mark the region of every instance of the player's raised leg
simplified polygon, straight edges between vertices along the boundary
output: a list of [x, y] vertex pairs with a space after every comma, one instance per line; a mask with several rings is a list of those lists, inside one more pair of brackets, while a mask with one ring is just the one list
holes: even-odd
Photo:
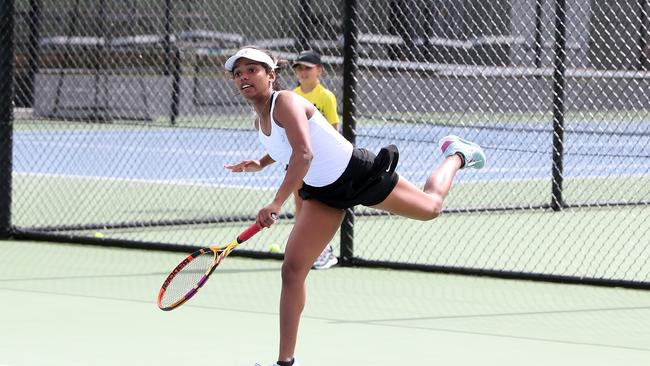
[[453, 135], [449, 135], [440, 140], [439, 144], [445, 159], [432, 173], [427, 179], [423, 191], [401, 176], [396, 186], [388, 197], [381, 203], [373, 207], [418, 220], [430, 220], [439, 216], [442, 211], [443, 203], [450, 190], [457, 171], [461, 169], [471, 167], [479, 169], [485, 165], [486, 159], [483, 150], [476, 144]]

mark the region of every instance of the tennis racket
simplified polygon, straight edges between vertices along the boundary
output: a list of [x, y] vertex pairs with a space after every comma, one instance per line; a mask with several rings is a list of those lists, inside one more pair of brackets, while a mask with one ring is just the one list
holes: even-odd
[[238, 235], [236, 239], [226, 244], [217, 247], [201, 248], [188, 256], [176, 266], [166, 278], [159, 292], [157, 302], [160, 309], [164, 311], [168, 311], [177, 308], [192, 298], [205, 283], [216, 268], [232, 250], [258, 233], [262, 228], [254, 224]]

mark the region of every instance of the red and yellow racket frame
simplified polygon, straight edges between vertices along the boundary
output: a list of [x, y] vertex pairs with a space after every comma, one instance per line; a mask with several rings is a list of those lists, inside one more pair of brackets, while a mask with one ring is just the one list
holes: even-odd
[[[215, 247], [202, 248], [194, 252], [188, 256], [175, 267], [167, 277], [159, 291], [157, 301], [158, 307], [164, 311], [170, 311], [182, 305], [195, 295], [198, 291], [207, 281], [210, 276], [221, 262], [226, 257], [240, 244], [246, 241], [259, 232], [262, 228], [254, 224], [238, 235], [236, 239], [226, 244]], [[187, 292], [182, 298], [171, 304], [166, 306], [162, 304], [162, 300], [169, 285], [180, 271], [196, 258], [202, 255], [205, 255], [212, 252], [213, 256], [213, 260], [209, 268], [198, 281], [196, 285]]]

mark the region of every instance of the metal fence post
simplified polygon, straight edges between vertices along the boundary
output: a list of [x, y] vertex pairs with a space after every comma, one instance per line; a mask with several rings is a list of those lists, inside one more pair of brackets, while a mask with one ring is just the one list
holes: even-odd
[[563, 176], [564, 135], [565, 89], [566, 82], [565, 78], [566, 60], [566, 5], [565, 0], [556, 0], [555, 17], [555, 52], [553, 82], [553, 149], [552, 178], [552, 193], [551, 208], [555, 211], [560, 211], [565, 205], [562, 192]]
[[648, 31], [648, 0], [639, 0], [639, 17], [638, 15], [639, 23], [638, 46], [639, 51], [638, 60], [638, 69], [642, 71], [648, 70], [650, 67], [650, 49], [648, 49], [648, 38], [650, 38]]
[[26, 98], [27, 99], [26, 103], [28, 107], [33, 107], [34, 101], [34, 81], [35, 77], [38, 72], [39, 64], [40, 33], [41, 27], [41, 16], [42, 0], [31, 0], [30, 3], [29, 20], [30, 18], [29, 27], [28, 71], [25, 82], [26, 86], [25, 91], [27, 93]]
[[[358, 0], [346, 0], [344, 7], [344, 23], [343, 78], [343, 103], [342, 120], [343, 136], [350, 141], [353, 145], [356, 144], [356, 97], [357, 75], [358, 67], [357, 62], [358, 54], [357, 50], [358, 44]], [[354, 218], [354, 209], [352, 208], [347, 210], [341, 228], [341, 251], [340, 256], [342, 265], [351, 264], [353, 256]]]
[[540, 68], [542, 65], [542, 56], [543, 48], [542, 29], [543, 7], [543, 0], [535, 0], [535, 20], [534, 39], [534, 43], [533, 47], [534, 51], [534, 63], [536, 68]]
[[170, 113], [170, 123], [173, 127], [176, 124], [179, 113], [181, 72], [181, 66], [180, 62], [181, 54], [174, 33], [174, 6], [171, 0], [165, 0], [164, 27], [165, 36], [164, 40], [165, 64], [165, 68], [164, 72], [166, 76], [171, 76], [172, 81], [171, 90]]
[[297, 29], [297, 45], [300, 51], [306, 50], [311, 48], [310, 44], [311, 40], [312, 18], [313, 18], [310, 1], [308, 0], [300, 0], [299, 3]]
[[0, 1], [0, 178], [0, 239], [5, 239], [11, 237], [11, 214], [12, 172], [12, 146], [13, 118], [13, 91], [14, 45], [13, 35], [14, 29], [14, 0]]

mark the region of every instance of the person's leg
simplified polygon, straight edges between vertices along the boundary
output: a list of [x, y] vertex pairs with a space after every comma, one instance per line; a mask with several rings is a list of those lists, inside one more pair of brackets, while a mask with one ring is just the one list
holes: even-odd
[[303, 200], [300, 196], [298, 192], [298, 191], [293, 192], [293, 193], [295, 205], [295, 217], [297, 217], [301, 210], [302, 206]]
[[[338, 263], [338, 259], [333, 253], [333, 248], [329, 243], [321, 252], [312, 265], [312, 269], [326, 269], [332, 267]], [[295, 217], [298, 217], [302, 207], [304, 201], [299, 194], [297, 190], [293, 193], [295, 201]]]
[[462, 161], [460, 157], [455, 154], [446, 158], [440, 166], [431, 174], [427, 180], [423, 191], [400, 175], [397, 185], [385, 200], [379, 204], [372, 207], [407, 217], [420, 220], [430, 220], [439, 216], [442, 210], [443, 203], [451, 188], [456, 172], [460, 169]]
[[411, 218], [422, 220], [430, 220], [439, 216], [442, 211], [443, 203], [451, 188], [455, 175], [459, 169], [468, 168], [482, 169], [486, 162], [486, 157], [480, 146], [475, 143], [450, 134], [439, 141], [441, 151], [446, 158], [443, 163], [428, 177], [423, 192], [404, 178], [400, 176], [396, 186], [386, 199], [379, 204], [371, 207], [380, 209]]
[[344, 211], [327, 206], [317, 200], [305, 200], [288, 239], [282, 269], [282, 287], [280, 303], [280, 337], [279, 356], [278, 361], [290, 361], [294, 355], [301, 313], [304, 307], [306, 295], [305, 290], [305, 279], [314, 261], [331, 239], [339, 228], [344, 216]]

